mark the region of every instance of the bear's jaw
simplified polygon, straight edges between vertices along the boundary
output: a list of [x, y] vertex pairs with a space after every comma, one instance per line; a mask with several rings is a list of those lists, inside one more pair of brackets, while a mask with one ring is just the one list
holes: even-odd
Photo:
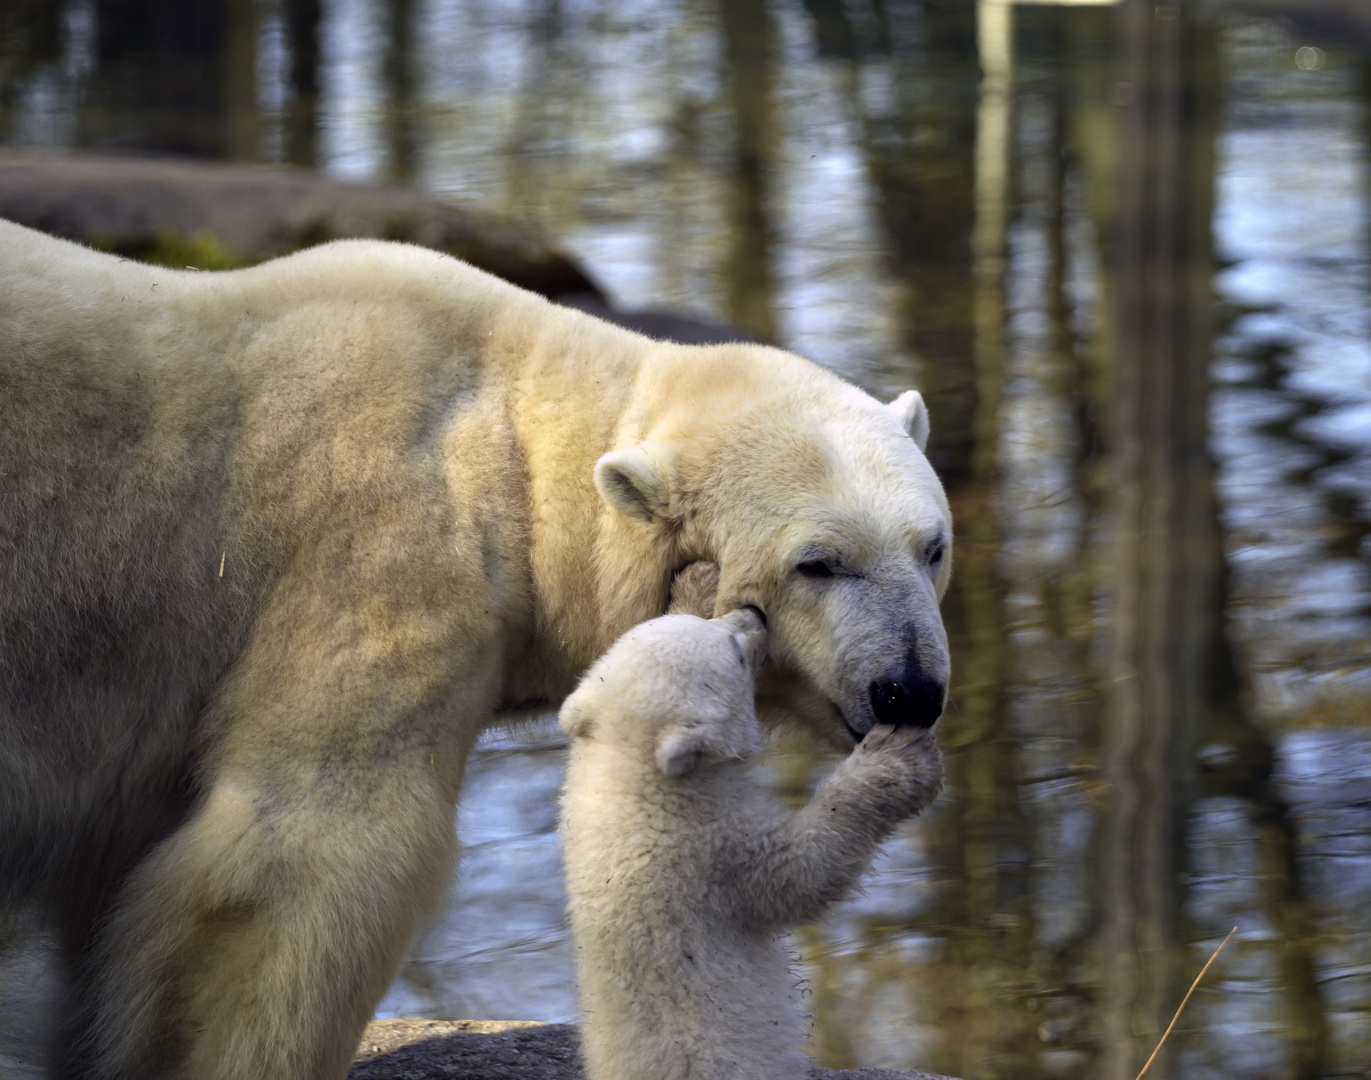
[[835, 752], [848, 753], [864, 738], [864, 734], [852, 725], [843, 710], [817, 688], [803, 685], [803, 677], [790, 672], [780, 673], [767, 667], [759, 680], [756, 707], [759, 721], [764, 728], [771, 729], [798, 727]]

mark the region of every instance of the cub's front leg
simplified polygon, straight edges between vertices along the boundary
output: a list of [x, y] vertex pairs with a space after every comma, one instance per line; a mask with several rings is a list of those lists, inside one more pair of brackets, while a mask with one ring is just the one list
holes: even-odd
[[942, 760], [931, 728], [876, 726], [822, 784], [806, 807], [782, 823], [760, 832], [745, 864], [751, 887], [739, 891], [747, 900], [747, 915], [759, 925], [785, 927], [815, 919], [827, 905], [846, 896], [866, 869], [877, 846], [904, 820], [924, 810], [942, 790]]

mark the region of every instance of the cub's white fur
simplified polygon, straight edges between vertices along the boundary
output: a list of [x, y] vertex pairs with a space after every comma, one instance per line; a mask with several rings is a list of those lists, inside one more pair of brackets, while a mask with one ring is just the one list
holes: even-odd
[[[0, 904], [36, 909], [55, 939], [67, 992], [55, 1012], [51, 1071], [63, 1080], [339, 1080], [420, 919], [442, 901], [454, 856], [453, 814], [468, 750], [485, 726], [555, 707], [596, 657], [630, 627], [663, 612], [673, 571], [698, 558], [719, 563], [721, 611], [753, 603], [769, 614], [772, 681], [759, 697], [768, 717], [794, 716], [830, 743], [850, 746], [884, 708], [934, 716], [947, 675], [947, 647], [936, 604], [948, 578], [948, 503], [917, 442], [926, 422], [912, 397], [890, 408], [796, 356], [756, 346], [686, 347], [652, 341], [536, 297], [434, 252], [397, 244], [343, 241], [232, 274], [181, 272], [127, 262], [0, 221]], [[824, 580], [797, 573], [797, 563], [824, 559], [835, 568]]]
[[710, 622], [687, 614], [665, 616], [630, 630], [594, 665], [562, 708], [559, 722], [575, 738], [563, 795], [562, 834], [583, 1017], [582, 1043], [589, 1080], [802, 1080], [809, 1062], [800, 1047], [802, 1016], [782, 932], [816, 915], [851, 889], [878, 844], [898, 822], [928, 806], [941, 788], [941, 760], [930, 729], [873, 728], [797, 815], [782, 808], [754, 779], [744, 758], [761, 739], [753, 702], [755, 679], [764, 655], [766, 633], [753, 610], [743, 608]]

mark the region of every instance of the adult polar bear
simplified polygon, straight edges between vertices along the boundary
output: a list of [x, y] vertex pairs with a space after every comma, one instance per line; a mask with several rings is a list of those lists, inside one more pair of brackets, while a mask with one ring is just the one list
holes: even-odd
[[835, 745], [849, 745], [876, 721], [932, 725], [942, 705], [949, 661], [936, 603], [948, 580], [950, 524], [945, 496], [921, 452], [928, 420], [916, 393], [886, 406], [793, 355], [754, 346], [686, 347], [653, 342], [516, 289], [449, 258], [409, 246], [337, 242], [246, 271], [213, 275], [143, 267], [0, 222], [0, 900], [39, 908], [56, 936], [69, 989], [53, 1047], [56, 1077], [338, 1078], [422, 915], [440, 901], [454, 855], [452, 816], [467, 753], [480, 730], [503, 717], [554, 708], [584, 669], [628, 627], [662, 612], [673, 572], [695, 558], [720, 564], [719, 612], [753, 604], [769, 617], [771, 661], [760, 691], [763, 713], [794, 715]]

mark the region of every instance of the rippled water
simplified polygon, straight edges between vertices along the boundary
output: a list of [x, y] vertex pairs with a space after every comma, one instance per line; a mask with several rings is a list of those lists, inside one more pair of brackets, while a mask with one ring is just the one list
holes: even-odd
[[[428, 189], [504, 209], [548, 229], [626, 306], [664, 306], [745, 325], [886, 395], [918, 384], [933, 408], [933, 452], [958, 516], [957, 574], [944, 609], [955, 649], [954, 708], [940, 724], [950, 783], [938, 805], [888, 845], [864, 894], [798, 935], [816, 1021], [813, 1048], [824, 1065], [919, 1066], [969, 1078], [1133, 1077], [1210, 951], [1239, 926], [1149, 1075], [1231, 1079], [1371, 1075], [1371, 338], [1368, 331], [1366, 62], [1271, 19], [1202, 20], [1183, 7], [1063, 8], [985, 4], [966, 4], [613, 2], [524, 4], [435, 0], [417, 7], [413, 95], [399, 111], [382, 65], [387, 7], [363, 0], [326, 3], [318, 158], [332, 173], [365, 179], [407, 172]], [[458, 822], [466, 855], [451, 905], [415, 948], [379, 1014], [564, 1020], [576, 1016], [554, 822], [565, 743], [547, 724], [488, 737], [475, 752]], [[81, 64], [76, 34], [63, 68], [27, 76], [11, 119], [11, 138], [57, 139]], [[258, 68], [265, 148], [282, 146], [286, 41], [267, 4]], [[783, 746], [764, 765], [782, 795], [802, 799], [825, 766], [801, 747]]]

